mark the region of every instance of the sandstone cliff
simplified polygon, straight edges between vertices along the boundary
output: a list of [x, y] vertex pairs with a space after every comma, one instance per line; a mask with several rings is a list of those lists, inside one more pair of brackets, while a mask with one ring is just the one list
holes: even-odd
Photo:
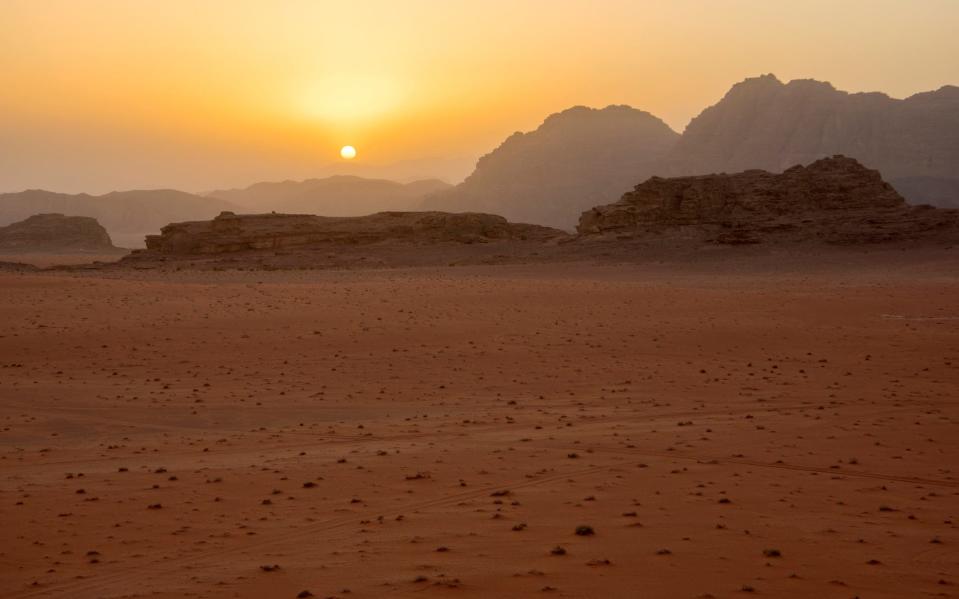
[[385, 212], [359, 217], [325, 217], [309, 215], [273, 214], [241, 215], [225, 212], [210, 221], [175, 223], [163, 227], [160, 234], [146, 237], [147, 252], [163, 254], [214, 254], [252, 250], [269, 250], [327, 244], [350, 245], [375, 244], [385, 242], [405, 244], [429, 244], [447, 242], [463, 244], [508, 240], [544, 241], [563, 236], [563, 232], [535, 225], [516, 224], [496, 215], [469, 213], [455, 214], [436, 212]]
[[769, 241], [822, 241], [830, 243], [851, 244], [939, 237], [959, 242], [959, 211], [910, 206], [876, 171], [865, 168], [851, 157], [835, 156], [817, 161], [807, 167], [795, 166], [780, 174], [755, 170], [729, 175], [725, 174], [672, 178], [654, 177], [639, 185], [616, 203], [594, 208], [581, 214], [578, 231], [585, 239], [600, 236], [639, 237], [665, 233], [703, 242], [735, 244]]
[[65, 216], [61, 214], [37, 214], [26, 219], [0, 228], [0, 250], [11, 252], [91, 251], [116, 251], [107, 232], [94, 218], [78, 216]]

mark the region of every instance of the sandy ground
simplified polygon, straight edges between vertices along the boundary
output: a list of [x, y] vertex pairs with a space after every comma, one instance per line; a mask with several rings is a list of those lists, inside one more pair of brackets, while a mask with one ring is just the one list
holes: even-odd
[[81, 253], [45, 253], [41, 252], [31, 253], [6, 253], [0, 252], [0, 262], [20, 263], [43, 268], [61, 265], [80, 265], [91, 264], [96, 262], [105, 263], [117, 262], [127, 254], [127, 250], [120, 250], [110, 253], [99, 253], [95, 252]]
[[0, 274], [0, 596], [7, 597], [599, 597], [946, 597], [959, 595], [959, 279], [949, 268], [828, 268], [783, 272], [567, 264], [352, 272]]

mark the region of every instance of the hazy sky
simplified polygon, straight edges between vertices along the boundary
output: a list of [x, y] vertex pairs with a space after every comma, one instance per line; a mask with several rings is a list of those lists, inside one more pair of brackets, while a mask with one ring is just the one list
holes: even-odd
[[170, 186], [193, 191], [246, 184], [259, 180], [321, 176], [340, 169], [339, 147], [352, 143], [359, 151], [353, 170], [405, 177], [432, 175], [453, 179], [512, 131], [533, 129], [550, 113], [575, 105], [629, 104], [655, 113], [679, 132], [701, 109], [717, 101], [734, 82], [770, 71], [782, 79], [817, 78], [849, 91], [883, 91], [897, 98], [959, 82], [959, 0], [474, 0], [285, 0], [0, 0], [0, 192], [39, 187], [70, 192]]

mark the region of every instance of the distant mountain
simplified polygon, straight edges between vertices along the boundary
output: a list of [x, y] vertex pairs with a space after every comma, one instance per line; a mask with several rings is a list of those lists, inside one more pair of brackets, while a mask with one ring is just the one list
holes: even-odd
[[302, 181], [260, 182], [243, 189], [211, 191], [207, 196], [230, 202], [244, 209], [260, 212], [270, 211], [328, 216], [361, 216], [383, 211], [396, 211], [416, 209], [426, 195], [450, 188], [450, 184], [434, 179], [422, 180], [404, 184], [388, 180], [339, 175], [320, 179], [310, 179]]
[[510, 135], [499, 147], [479, 159], [471, 175], [454, 187], [433, 178], [407, 183], [345, 175], [294, 181], [256, 183], [246, 188], [214, 191], [202, 196], [171, 190], [113, 192], [101, 196], [61, 194], [38, 190], [0, 195], [0, 226], [43, 212], [93, 217], [106, 227], [115, 243], [122, 246], [142, 246], [144, 234], [155, 233], [167, 223], [209, 219], [224, 211], [299, 213], [327, 216], [361, 216], [378, 212], [419, 210], [493, 213], [511, 220], [573, 230], [580, 213], [594, 206], [608, 204], [651, 176], [686, 176], [762, 169], [773, 173], [835, 155], [846, 155], [877, 171], [911, 203], [959, 208], [959, 87], [947, 86], [900, 100], [878, 93], [846, 93], [825, 82], [798, 79], [785, 84], [771, 74], [736, 83], [718, 103], [702, 111], [680, 136], [655, 115], [626, 106], [610, 106], [600, 110], [579, 106], [549, 116], [535, 131]]
[[0, 194], [0, 226], [19, 221], [38, 213], [58, 213], [73, 216], [86, 216], [94, 218], [107, 230], [116, 245], [127, 247], [142, 247], [145, 235], [159, 232], [160, 228], [171, 222], [190, 220], [204, 220], [214, 217], [222, 211], [236, 209], [232, 204], [215, 198], [208, 198], [174, 190], [141, 190], [114, 192], [98, 196], [83, 194], [65, 194], [41, 190], [28, 190], [23, 192]]
[[941, 206], [950, 204], [941, 195], [954, 189], [959, 178], [959, 87], [950, 86], [898, 100], [880, 93], [849, 93], [837, 90], [831, 84], [812, 80], [795, 80], [785, 84], [772, 75], [765, 75], [735, 84], [721, 101], [705, 110], [690, 123], [664, 164], [663, 174], [691, 175], [761, 169], [778, 173], [795, 164], [806, 164], [821, 158], [838, 154], [854, 157], [868, 167], [877, 169], [913, 203], [931, 202]]
[[662, 121], [651, 114], [625, 106], [610, 106], [603, 109], [575, 107], [550, 116], [534, 131], [527, 133], [516, 132], [490, 153], [480, 158], [473, 173], [464, 182], [449, 190], [433, 194], [423, 204], [424, 209], [457, 212], [471, 211], [499, 214], [510, 220], [572, 229], [582, 211], [597, 205], [614, 201], [637, 183], [655, 174], [655, 166], [677, 142], [679, 136]]

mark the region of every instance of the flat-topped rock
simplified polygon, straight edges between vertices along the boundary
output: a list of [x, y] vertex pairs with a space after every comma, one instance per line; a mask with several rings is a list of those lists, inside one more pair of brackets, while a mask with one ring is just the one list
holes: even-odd
[[94, 218], [81, 216], [66, 216], [62, 214], [51, 213], [34, 215], [23, 220], [0, 228], [0, 250], [11, 252], [95, 251], [114, 251], [118, 249], [113, 245], [107, 232]]
[[275, 214], [238, 215], [231, 212], [224, 212], [212, 220], [169, 224], [162, 229], [160, 234], [146, 237], [147, 253], [176, 254], [207, 254], [302, 247], [323, 244], [359, 245], [391, 242], [405, 244], [427, 244], [447, 242], [464, 244], [489, 242], [499, 240], [522, 240], [545, 241], [566, 235], [561, 231], [540, 226], [511, 223], [501, 216], [476, 213], [412, 212], [383, 212], [361, 217], [327, 217], [311, 215]]
[[875, 170], [867, 169], [852, 158], [835, 156], [816, 161], [808, 166], [795, 166], [778, 175], [757, 169], [739, 173], [670, 178], [653, 177], [628, 192], [616, 203], [596, 207], [581, 214], [578, 229], [581, 237], [610, 236], [640, 237], [664, 233], [678, 233], [703, 242], [735, 244], [780, 240], [806, 241], [811, 240], [848, 244], [917, 239], [937, 236], [959, 240], [959, 211], [907, 205], [902, 197]]

